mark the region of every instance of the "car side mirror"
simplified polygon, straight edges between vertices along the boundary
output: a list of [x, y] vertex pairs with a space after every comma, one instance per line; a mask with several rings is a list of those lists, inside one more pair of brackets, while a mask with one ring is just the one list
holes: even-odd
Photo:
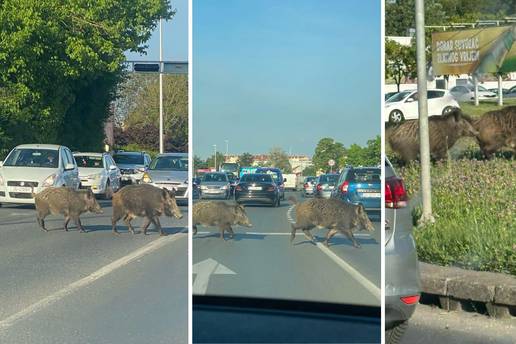
[[409, 98], [404, 102], [409, 103], [414, 102], [414, 99], [413, 98]]
[[113, 171], [117, 169], [118, 168], [114, 165], [110, 165], [112, 166], [109, 166], [109, 170]]
[[64, 168], [66, 170], [71, 170], [75, 169], [75, 165], [71, 163], [67, 163]]

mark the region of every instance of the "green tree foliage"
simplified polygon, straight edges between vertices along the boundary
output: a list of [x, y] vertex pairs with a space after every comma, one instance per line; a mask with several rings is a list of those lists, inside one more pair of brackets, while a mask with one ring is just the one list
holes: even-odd
[[312, 159], [312, 161], [316, 170], [329, 171], [330, 169], [328, 164], [329, 160], [334, 160], [335, 162], [334, 170], [338, 169], [344, 166], [345, 160], [346, 150], [341, 142], [337, 142], [331, 138], [322, 138], [318, 143], [315, 149], [315, 153]]
[[273, 147], [269, 152], [268, 156], [269, 158], [268, 162], [268, 166], [273, 167], [279, 168], [283, 173], [292, 173], [292, 168], [290, 164], [288, 155], [284, 150], [279, 147]]
[[352, 144], [347, 150], [346, 163], [355, 166], [375, 166], [380, 164], [381, 154], [381, 141], [380, 136], [375, 137], [377, 138], [367, 141], [366, 147], [362, 147], [356, 144]]
[[[216, 152], [216, 169], [219, 170], [220, 165], [225, 161], [225, 157], [223, 153], [219, 152]], [[213, 168], [215, 165], [215, 155], [211, 155], [206, 161], [207, 168]]]
[[208, 165], [205, 160], [196, 155], [195, 155], [193, 159], [193, 165], [194, 171], [197, 171], [199, 169], [203, 169], [208, 168]]
[[240, 166], [251, 166], [254, 160], [254, 158], [252, 154], [247, 152], [242, 154], [238, 157], [238, 162]]
[[125, 59], [124, 51], [144, 51], [146, 42], [155, 28], [158, 17], [171, 18], [173, 14], [167, 0], [100, 0], [93, 2], [80, 1], [32, 0], [2, 0], [0, 4], [0, 129], [0, 150], [25, 142], [42, 142], [66, 144], [73, 149], [96, 150], [102, 148], [103, 124], [109, 113], [109, 104], [115, 97], [116, 86], [124, 77], [122, 63]]
[[305, 176], [315, 176], [317, 171], [316, 172], [316, 168], [313, 166], [308, 166], [302, 171], [302, 175]]
[[[385, 32], [386, 36], [408, 36], [408, 29], [415, 28], [415, 0], [397, 0], [394, 2], [385, 3]], [[446, 14], [440, 0], [425, 0], [425, 25], [444, 25], [446, 18]]]
[[396, 83], [398, 92], [400, 92], [400, 84], [404, 78], [415, 78], [417, 75], [417, 70], [415, 44], [410, 45], [412, 46], [404, 46], [392, 40], [386, 39], [385, 44], [385, 76], [387, 79], [391, 79]]

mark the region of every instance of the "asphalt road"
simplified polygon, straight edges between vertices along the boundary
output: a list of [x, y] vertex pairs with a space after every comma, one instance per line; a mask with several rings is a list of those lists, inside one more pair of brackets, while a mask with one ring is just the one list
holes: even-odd
[[253, 224], [253, 228], [234, 227], [235, 237], [226, 241], [220, 240], [217, 227], [198, 227], [199, 232], [193, 239], [193, 294], [204, 294], [263, 297], [372, 305], [380, 304], [380, 229], [380, 222], [374, 222], [376, 231], [371, 234], [366, 232], [356, 232], [356, 237], [362, 246], [360, 249], [354, 248], [349, 240], [339, 234], [332, 238], [328, 250], [321, 243], [327, 229], [315, 229], [313, 233], [319, 242], [316, 246], [306, 239], [302, 233], [297, 234], [292, 246], [289, 241], [290, 231], [290, 223], [287, 219], [287, 214], [290, 204], [284, 200], [280, 208], [274, 208], [263, 206], [247, 206], [246, 211]]
[[[129, 234], [121, 221], [118, 227], [122, 233], [118, 236], [111, 233], [111, 206], [109, 201], [101, 201], [105, 214], [88, 214], [81, 217], [82, 223], [89, 233], [79, 233], [74, 226], [68, 233], [62, 229], [63, 220], [56, 216], [47, 217], [46, 225], [52, 231], [45, 233], [36, 226], [35, 211], [32, 206], [4, 206], [0, 210], [0, 343], [187, 343], [188, 292], [187, 241], [186, 225], [188, 216], [186, 207], [182, 207], [183, 219], [161, 218], [162, 226], [169, 235], [162, 237], [151, 227], [149, 236]], [[142, 219], [136, 219], [133, 224], [140, 225]]]
[[492, 319], [484, 315], [474, 313], [458, 312], [448, 312], [438, 308], [424, 305], [418, 305], [414, 314], [409, 322], [409, 326], [401, 342], [404, 344], [429, 344], [440, 343], [445, 344], [449, 343], [460, 344], [485, 344], [489, 343], [498, 344], [512, 344], [516, 342], [516, 322], [512, 319], [502, 320], [496, 319]]

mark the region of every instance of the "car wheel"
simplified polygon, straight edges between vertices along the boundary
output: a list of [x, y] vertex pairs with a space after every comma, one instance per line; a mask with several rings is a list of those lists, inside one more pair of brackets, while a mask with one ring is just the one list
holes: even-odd
[[445, 115], [450, 112], [454, 110], [454, 107], [452, 106], [447, 106], [443, 109], [442, 114], [443, 115]]
[[392, 123], [399, 123], [403, 121], [404, 120], [404, 116], [402, 112], [399, 110], [394, 110], [390, 112], [389, 117], [389, 122]]
[[399, 343], [408, 326], [408, 323], [409, 322], [405, 321], [401, 323], [390, 329], [385, 331], [385, 336], [386, 344], [395, 344]]

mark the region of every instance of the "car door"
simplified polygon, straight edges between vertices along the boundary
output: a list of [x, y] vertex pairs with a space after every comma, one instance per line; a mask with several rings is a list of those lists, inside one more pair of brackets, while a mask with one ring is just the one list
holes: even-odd
[[415, 92], [405, 99], [403, 103], [403, 107], [402, 111], [405, 119], [414, 119], [418, 118], [418, 94], [419, 93]]
[[[80, 182], [78, 174], [78, 168], [75, 160], [72, 153], [71, 152], [68, 148], [64, 147], [64, 153], [68, 162], [66, 163], [72, 164], [74, 167], [68, 170], [65, 169], [64, 171], [67, 181], [66, 179], [67, 184], [66, 185], [75, 189], [78, 189], [79, 187]], [[65, 167], [66, 169], [66, 164]]]
[[428, 116], [430, 116], [441, 115], [444, 108], [446, 106], [443, 101], [444, 91], [441, 91], [431, 90], [427, 92], [428, 106]]
[[[107, 169], [109, 174], [110, 182], [114, 190], [118, 190], [120, 187], [120, 180], [121, 174], [119, 169], [116, 165], [116, 164], [110, 155], [105, 155]], [[116, 166], [115, 167], [114, 169], [109, 168], [112, 166]]]

